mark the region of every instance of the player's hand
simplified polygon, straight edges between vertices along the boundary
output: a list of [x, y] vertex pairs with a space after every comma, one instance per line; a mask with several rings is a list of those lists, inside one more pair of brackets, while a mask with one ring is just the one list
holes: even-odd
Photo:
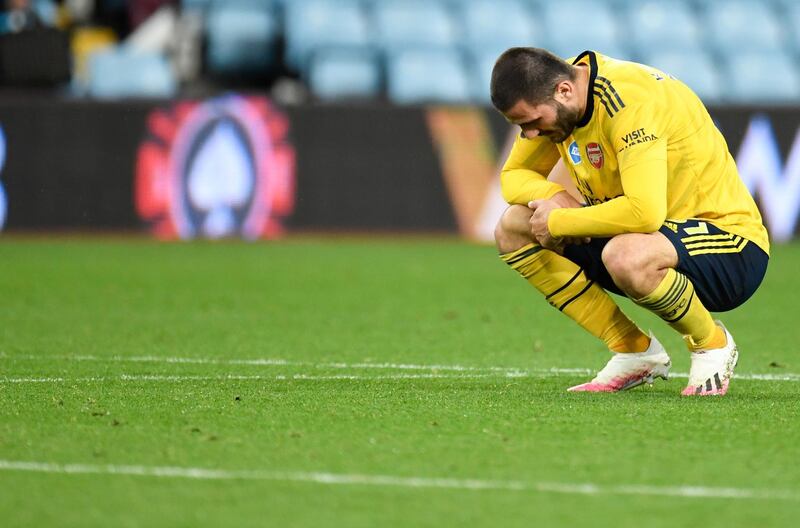
[[536, 200], [529, 202], [528, 207], [534, 210], [530, 220], [531, 232], [532, 237], [543, 247], [562, 254], [565, 246], [572, 244], [582, 244], [590, 242], [590, 238], [586, 237], [553, 237], [549, 230], [548, 224], [549, 215], [552, 210], [564, 207], [580, 207], [580, 205], [576, 200], [566, 193], [562, 191], [549, 200]]
[[561, 240], [553, 237], [549, 230], [548, 223], [549, 214], [552, 210], [562, 208], [556, 201], [552, 200], [535, 200], [528, 203], [528, 206], [533, 212], [530, 219], [530, 224], [531, 236], [543, 247], [554, 251], [563, 250], [563, 244]]
[[[551, 200], [561, 207], [566, 208], [576, 208], [583, 207], [583, 204], [577, 200], [571, 195], [565, 191], [561, 191], [553, 196]], [[562, 237], [562, 241], [564, 245], [574, 244], [575, 245], [589, 243], [591, 239], [588, 237]]]

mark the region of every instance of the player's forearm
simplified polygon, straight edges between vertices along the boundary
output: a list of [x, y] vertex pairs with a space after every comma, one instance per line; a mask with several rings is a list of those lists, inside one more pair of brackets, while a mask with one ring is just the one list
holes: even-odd
[[501, 188], [503, 197], [508, 204], [516, 204], [527, 205], [529, 201], [540, 199], [548, 199], [563, 191], [564, 193], [564, 188], [560, 185], [549, 181], [541, 174], [532, 170], [522, 169], [515, 169], [511, 170], [504, 170], [501, 174]]
[[666, 217], [666, 207], [661, 208], [656, 204], [638, 201], [622, 196], [605, 203], [589, 207], [579, 208], [564, 208], [551, 211], [548, 222], [548, 227], [553, 237], [609, 237], [625, 233], [650, 233], [658, 230]]
[[561, 191], [552, 196], [550, 199], [556, 203], [559, 207], [566, 208], [571, 208], [582, 207], [582, 203], [580, 202], [570, 194], [566, 191]]
[[608, 237], [626, 233], [649, 233], [657, 231], [666, 219], [667, 211], [667, 162], [660, 155], [650, 159], [645, 159], [621, 169], [621, 181], [624, 193], [623, 195], [603, 203], [578, 209], [560, 209], [552, 211], [548, 220], [548, 228], [554, 237]]

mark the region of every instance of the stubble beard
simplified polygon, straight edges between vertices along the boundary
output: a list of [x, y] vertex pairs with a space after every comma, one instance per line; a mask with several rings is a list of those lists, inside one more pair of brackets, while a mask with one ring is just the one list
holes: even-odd
[[556, 129], [547, 134], [552, 143], [561, 143], [570, 137], [581, 117], [579, 109], [571, 109], [557, 101], [552, 101], [556, 110]]

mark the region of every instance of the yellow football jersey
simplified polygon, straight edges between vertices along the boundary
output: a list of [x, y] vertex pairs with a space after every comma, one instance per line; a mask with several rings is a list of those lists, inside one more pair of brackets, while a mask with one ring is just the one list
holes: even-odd
[[501, 176], [503, 195], [507, 202], [522, 204], [534, 199], [549, 198], [563, 189], [545, 178], [560, 156], [589, 207], [553, 210], [547, 223], [554, 236], [609, 236], [630, 232], [654, 232], [667, 220], [702, 219], [724, 230], [752, 241], [768, 253], [769, 249], [768, 235], [757, 207], [740, 178], [725, 141], [700, 100], [685, 84], [663, 72], [645, 65], [613, 59], [588, 50], [573, 60], [573, 64], [588, 64], [590, 91], [584, 116], [569, 138], [557, 145], [542, 137], [532, 139], [518, 138], [503, 168]]

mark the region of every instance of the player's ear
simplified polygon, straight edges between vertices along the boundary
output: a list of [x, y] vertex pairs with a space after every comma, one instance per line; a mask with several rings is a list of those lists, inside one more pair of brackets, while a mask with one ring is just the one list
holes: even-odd
[[562, 104], [570, 100], [573, 96], [575, 92], [575, 86], [571, 81], [567, 80], [563, 80], [557, 84], [555, 90], [554, 98]]

